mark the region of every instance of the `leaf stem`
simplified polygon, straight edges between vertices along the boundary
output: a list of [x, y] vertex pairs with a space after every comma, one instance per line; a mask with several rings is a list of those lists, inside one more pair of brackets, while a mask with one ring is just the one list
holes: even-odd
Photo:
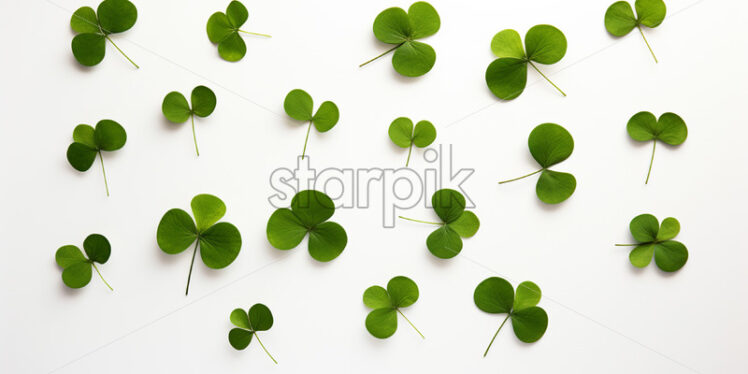
[[199, 158], [199, 153], [198, 144], [196, 138], [195, 126], [194, 119], [194, 113], [192, 113], [191, 116], [191, 123], [192, 127], [193, 139], [195, 146], [196, 153]]
[[307, 145], [310, 133], [311, 128], [313, 121], [310, 121], [309, 123], [305, 141], [302, 154], [302, 160], [304, 160], [305, 154], [305, 152]]
[[645, 182], [645, 184], [648, 184], [648, 181], [650, 176], [656, 149], [657, 139], [653, 140], [653, 148], [650, 162], [647, 176]]
[[100, 149], [98, 152], [102, 169], [103, 176], [105, 184], [105, 186], [107, 197], [111, 196], [110, 195], [109, 192], [107, 179], [102, 154]]
[[485, 352], [483, 357], [486, 357], [487, 354], [495, 339], [502, 328], [511, 315], [509, 314], [507, 314], [507, 316], [503, 321], [497, 330], [490, 342]]
[[404, 166], [408, 167], [410, 158], [411, 156], [413, 146], [413, 142], [411, 142], [411, 144], [409, 148], [408, 156], [406, 161], [406, 165]]
[[654, 59], [657, 64], [658, 62], [658, 60], [653, 51], [644, 34], [639, 24], [637, 27], [650, 52]]
[[247, 34], [259, 36], [270, 38], [272, 38], [272, 36], [271, 35], [259, 33], [246, 31], [245, 30], [237, 29], [238, 32], [241, 32]]
[[403, 42], [375, 57], [359, 65], [359, 67], [362, 67], [393, 51], [398, 48], [404, 44], [404, 42]]
[[526, 175], [519, 177], [503, 181], [498, 182], [499, 184], [503, 184], [519, 180], [533, 175], [543, 171], [544, 170], [542, 167], [541, 169]]
[[615, 244], [615, 246], [637, 246], [640, 244]]
[[437, 225], [442, 226], [443, 224], [444, 223], [440, 223], [427, 221], [413, 219], [401, 216], [398, 216], [399, 218], [410, 221], [427, 224]]
[[139, 69], [139, 66], [122, 51], [112, 40], [106, 33], [104, 35], [107, 40], [122, 54], [125, 58], [137, 68]]
[[193, 252], [191, 263], [188, 275], [188, 277], [185, 294], [187, 297], [188, 293], [191, 279], [191, 276], [197, 251], [198, 246], [199, 242], [199, 236], [196, 240], [195, 246]]
[[96, 271], [100, 277], [101, 279], [110, 290], [111, 291], [113, 291], [113, 289], [105, 279], [104, 279], [99, 270], [94, 262], [91, 262], [91, 263], [93, 267]]
[[256, 331], [254, 334], [256, 339], [263, 349], [268, 356], [272, 359], [275, 364], [279, 364], [278, 363], [274, 358], [268, 351], [264, 345], [261, 341]]
[[399, 314], [407, 321], [420, 336], [424, 339], [425, 339], [424, 335], [420, 332], [410, 320], [398, 309], [396, 309]]
[[533, 61], [528, 60], [529, 65], [531, 66], [544, 78], [554, 87], [565, 97], [567, 96], [564, 92], [536, 67], [532, 62]]

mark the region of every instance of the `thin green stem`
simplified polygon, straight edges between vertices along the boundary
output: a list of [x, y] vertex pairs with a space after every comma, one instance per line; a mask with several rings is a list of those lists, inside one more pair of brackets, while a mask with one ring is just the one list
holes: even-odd
[[408, 156], [406, 161], [406, 165], [404, 166], [408, 167], [410, 158], [411, 156], [413, 145], [412, 141], [411, 144], [409, 148]]
[[543, 171], [545, 169], [542, 169], [538, 170], [529, 174], [519, 177], [508, 180], [498, 182], [499, 184], [503, 184], [519, 180], [533, 175]]
[[188, 279], [187, 282], [185, 295], [189, 295], [188, 294], [191, 278], [191, 276], [194, 264], [198, 246], [199, 242], [199, 236], [196, 240], [195, 246], [193, 252], [191, 263], [188, 275]]
[[397, 216], [402, 219], [420, 223], [436, 225], [442, 226], [443, 224], [444, 223], [440, 223], [427, 221], [413, 219], [401, 216]]
[[100, 149], [98, 152], [102, 169], [103, 176], [105, 184], [105, 186], [107, 197], [111, 196], [110, 195], [109, 192], [107, 179], [102, 154]]
[[637, 246], [640, 244], [615, 244], [615, 246]]
[[307, 145], [313, 121], [310, 121], [307, 132], [302, 154], [302, 160], [303, 160], [305, 156], [305, 152]]
[[658, 63], [658, 60], [653, 51], [644, 34], [639, 24], [637, 27], [648, 48], [656, 63]]
[[113, 291], [113, 289], [109, 284], [103, 277], [100, 272], [95, 263], [91, 262], [91, 263], [101, 279], [110, 290], [111, 291]]
[[425, 339], [424, 335], [420, 332], [410, 320], [398, 309], [396, 309], [399, 314], [407, 321], [422, 338]]
[[117, 46], [107, 34], [104, 34], [105, 38], [122, 54], [125, 58], [137, 68], [139, 69], [139, 66], [131, 59]]
[[256, 339], [263, 349], [268, 356], [272, 359], [275, 364], [279, 364], [269, 352], [261, 341], [256, 331], [254, 334]]
[[568, 96], [555, 84], [545, 75], [531, 62], [533, 61], [528, 60], [529, 65], [531, 66], [544, 78], [554, 87], [565, 97]]
[[484, 351], [484, 356], [485, 358], [487, 354], [494, 341], [501, 329], [509, 318], [511, 314], [507, 314], [507, 316], [503, 321], [497, 330], [490, 342], [485, 352]]
[[242, 32], [243, 33], [252, 35], [265, 37], [269, 38], [273, 38], [272, 37], [271, 35], [259, 33], [246, 31], [239, 29], [237, 29], [238, 32]]
[[653, 163], [656, 148], [657, 140], [655, 140], [657, 139], [653, 140], [653, 148], [650, 162], [647, 176], [645, 182], [645, 184], [648, 184], [648, 180], [649, 180]]
[[195, 146], [196, 153], [199, 158], [199, 153], [198, 144], [196, 138], [195, 126], [194, 119], [194, 114], [195, 113], [191, 114], [191, 121], [192, 127], [193, 139]]
[[400, 43], [394, 47], [371, 59], [359, 65], [359, 67], [362, 67], [378, 59], [400, 47], [403, 43]]

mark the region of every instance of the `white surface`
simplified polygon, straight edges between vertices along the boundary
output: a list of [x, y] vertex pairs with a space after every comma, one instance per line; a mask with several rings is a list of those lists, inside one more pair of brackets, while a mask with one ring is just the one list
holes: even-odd
[[[183, 373], [312, 372], [661, 372], [746, 372], [748, 247], [745, 237], [748, 180], [745, 113], [748, 54], [744, 20], [748, 2], [726, 0], [668, 0], [669, 15], [660, 28], [645, 31], [661, 62], [656, 66], [637, 32], [616, 41], [604, 31], [603, 14], [611, 1], [431, 1], [442, 17], [442, 30], [425, 41], [437, 50], [436, 67], [424, 77], [409, 80], [395, 75], [388, 57], [359, 70], [358, 64], [387, 49], [370, 32], [374, 16], [388, 6], [409, 6], [411, 1], [245, 1], [251, 14], [246, 29], [273, 34], [273, 39], [245, 37], [249, 53], [240, 63], [225, 63], [205, 35], [205, 23], [211, 12], [224, 9], [228, 1], [136, 1], [140, 15], [134, 28], [114, 39], [142, 68], [136, 71], [109, 45], [105, 60], [92, 70], [77, 66], [70, 51], [69, 16], [75, 8], [98, 1], [40, 0], [0, 2], [3, 21], [0, 99], [4, 117], [1, 129], [3, 262], [0, 266], [0, 364], [4, 373], [175, 372]], [[464, 186], [475, 203], [483, 227], [455, 260], [439, 262], [427, 252], [424, 241], [431, 228], [401, 221], [394, 229], [381, 228], [381, 199], [373, 198], [371, 210], [339, 209], [333, 217], [347, 229], [350, 243], [339, 259], [324, 265], [311, 260], [304, 245], [285, 253], [269, 247], [264, 229], [270, 213], [268, 176], [275, 167], [294, 167], [306, 130], [284, 117], [281, 100], [293, 88], [304, 88], [319, 102], [330, 99], [341, 107], [341, 122], [329, 134], [311, 133], [308, 151], [316, 167], [400, 167], [407, 153], [392, 147], [385, 130], [395, 116], [430, 119], [438, 128], [437, 144], [453, 144], [456, 166], [477, 170]], [[155, 230], [162, 213], [173, 207], [188, 208], [191, 196], [203, 192], [216, 194], [228, 204], [226, 220], [237, 225], [245, 241], [238, 259], [227, 269], [213, 272], [197, 261], [189, 297], [183, 295], [190, 255], [167, 256], [156, 247]], [[539, 22], [557, 25], [569, 39], [568, 53], [560, 63], [543, 68], [570, 95], [564, 99], [531, 70], [528, 89], [517, 100], [499, 104], [487, 89], [482, 75], [492, 58], [489, 46], [493, 34], [507, 27], [524, 32]], [[521, 344], [506, 326], [486, 358], [480, 357], [501, 319], [477, 310], [471, 297], [480, 280], [499, 274], [516, 283], [531, 279], [541, 286], [550, 322], [546, 335], [536, 344]], [[577, 142], [573, 155], [556, 169], [575, 173], [579, 183], [574, 197], [557, 207], [543, 206], [534, 195], [534, 179], [498, 186], [495, 182], [535, 170], [525, 143], [530, 130], [541, 122], [556, 122], [568, 128]], [[652, 266], [637, 272], [628, 262], [628, 249], [611, 246], [629, 240], [628, 221], [641, 212], [678, 217], [691, 258], [681, 271], [667, 276]], [[394, 337], [380, 342], [364, 330], [363, 289], [403, 273], [418, 282], [422, 298], [405, 312], [427, 337], [423, 341], [403, 322]], [[112, 118], [125, 125], [129, 136], [125, 149], [105, 156], [112, 197], [106, 198], [98, 161], [87, 174], [74, 171], [64, 158], [74, 125]], [[93, 231], [106, 235], [114, 245], [111, 260], [100, 269], [116, 290], [110, 293], [97, 278], [79, 292], [63, 287], [53, 253], [62, 244], [78, 244]], [[689, 125], [689, 139], [677, 149], [659, 147], [649, 186], [643, 185], [651, 147], [630, 141], [624, 129], [628, 117], [641, 110], [678, 112]], [[200, 83], [213, 88], [219, 98], [216, 113], [196, 123], [202, 156], [195, 158], [189, 127], [166, 124], [160, 111], [161, 99], [171, 90], [187, 92]], [[245, 352], [234, 351], [227, 342], [229, 311], [259, 302], [269, 305], [277, 322], [261, 339], [280, 362], [276, 368], [254, 342]], [[433, 214], [420, 205], [406, 214], [427, 219]], [[416, 168], [426, 164], [417, 152], [412, 162]]]

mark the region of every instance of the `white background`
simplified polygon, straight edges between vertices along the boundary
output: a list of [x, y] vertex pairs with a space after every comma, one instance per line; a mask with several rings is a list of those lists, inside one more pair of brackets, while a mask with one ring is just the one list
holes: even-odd
[[[388, 57], [359, 69], [358, 64], [390, 48], [374, 39], [370, 26], [378, 12], [390, 6], [408, 7], [411, 1], [245, 1], [251, 16], [244, 29], [273, 34], [273, 39], [245, 36], [249, 53], [238, 64], [222, 61], [204, 31], [211, 13], [225, 8], [229, 1], [137, 1], [139, 16], [134, 28], [113, 38], [142, 68], [137, 71], [108, 44], [105, 61], [91, 69], [77, 65], [70, 50], [69, 16], [78, 6], [99, 4], [92, 0], [2, 1], [3, 57], [0, 78], [2, 193], [0, 197], [3, 259], [0, 265], [0, 364], [4, 373], [173, 372], [186, 373], [337, 372], [746, 372], [748, 249], [745, 238], [748, 178], [745, 115], [748, 54], [745, 27], [746, 2], [729, 0], [668, 0], [668, 18], [658, 29], [644, 30], [661, 62], [655, 64], [637, 32], [616, 40], [604, 31], [603, 16], [610, 1], [431, 1], [443, 19], [439, 33], [425, 40], [438, 52], [435, 68], [425, 76], [413, 79], [397, 76]], [[381, 228], [381, 190], [368, 209], [339, 209], [332, 219], [343, 224], [349, 235], [348, 247], [337, 260], [323, 265], [311, 259], [304, 244], [286, 253], [271, 248], [264, 235], [270, 212], [268, 175], [278, 167], [293, 167], [303, 144], [306, 127], [287, 118], [281, 109], [284, 95], [293, 88], [307, 89], [317, 103], [333, 99], [341, 109], [341, 122], [327, 134], [311, 133], [308, 150], [314, 167], [401, 167], [407, 152], [393, 146], [387, 136], [389, 121], [399, 116], [431, 120], [438, 128], [437, 144], [453, 145], [455, 167], [477, 170], [464, 185], [483, 224], [458, 257], [444, 262], [430, 255], [424, 244], [431, 227], [399, 221], [395, 229]], [[166, 256], [155, 244], [158, 219], [170, 208], [188, 209], [191, 197], [204, 191], [221, 197], [229, 207], [225, 219], [242, 231], [243, 249], [231, 267], [215, 272], [196, 262], [189, 297], [183, 293], [191, 255]], [[489, 46], [493, 34], [507, 27], [525, 31], [540, 22], [559, 26], [570, 43], [564, 60], [542, 68], [570, 96], [563, 98], [531, 70], [525, 94], [510, 102], [498, 102], [485, 86], [484, 71], [493, 58]], [[515, 284], [529, 279], [541, 286], [550, 322], [545, 336], [535, 344], [521, 344], [507, 325], [485, 359], [481, 356], [502, 317], [481, 312], [472, 304], [473, 289], [483, 278], [499, 274]], [[534, 195], [535, 178], [499, 186], [495, 183], [536, 169], [527, 149], [527, 134], [541, 122], [557, 122], [572, 132], [576, 145], [573, 155], [555, 169], [574, 173], [579, 183], [574, 196], [560, 206], [545, 206]], [[679, 218], [690, 257], [682, 271], [666, 275], [653, 266], [637, 271], [628, 262], [628, 250], [612, 244], [630, 241], [628, 221], [642, 212]], [[363, 289], [402, 274], [418, 282], [422, 298], [404, 311], [426, 336], [424, 341], [402, 321], [396, 334], [387, 340], [374, 339], [364, 329]], [[98, 160], [89, 172], [79, 174], [64, 159], [74, 126], [106, 118], [121, 122], [129, 134], [124, 149], [104, 155], [112, 196], [106, 198]], [[94, 231], [106, 235], [114, 246], [110, 261], [99, 268], [116, 290], [110, 293], [97, 277], [81, 291], [64, 287], [53, 254], [63, 244], [77, 244]], [[652, 145], [630, 141], [624, 127], [630, 116], [641, 110], [678, 113], [688, 122], [689, 138], [681, 147], [658, 147], [650, 184], [643, 185]], [[215, 114], [196, 122], [202, 156], [195, 157], [189, 126], [168, 124], [161, 114], [161, 101], [168, 91], [188, 92], [199, 83], [213, 88], [219, 98]], [[262, 302], [273, 310], [276, 325], [260, 337], [281, 364], [275, 366], [254, 342], [246, 351], [234, 351], [227, 342], [230, 310]], [[406, 213], [414, 218], [435, 218], [433, 212], [419, 205]], [[419, 149], [410, 164], [418, 171], [426, 165]]]

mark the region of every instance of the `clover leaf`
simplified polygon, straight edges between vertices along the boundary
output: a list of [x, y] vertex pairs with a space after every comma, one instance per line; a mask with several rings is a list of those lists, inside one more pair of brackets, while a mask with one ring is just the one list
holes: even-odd
[[215, 12], [208, 20], [206, 28], [209, 39], [213, 44], [217, 44], [220, 57], [227, 61], [233, 62], [241, 60], [246, 55], [246, 45], [243, 39], [238, 33], [242, 33], [270, 38], [270, 35], [241, 30], [240, 27], [248, 20], [248, 11], [244, 5], [238, 1], [231, 1], [227, 7], [226, 12]]
[[191, 209], [195, 218], [194, 221], [186, 211], [176, 208], [166, 212], [159, 223], [157, 231], [157, 243], [161, 250], [168, 254], [177, 254], [182, 252], [195, 242], [188, 277], [185, 295], [188, 294], [192, 271], [199, 245], [201, 258], [205, 265], [213, 269], [221, 269], [231, 264], [237, 257], [241, 248], [242, 240], [239, 230], [232, 224], [227, 222], [217, 222], [225, 215], [226, 207], [222, 200], [215, 196], [207, 194], [198, 194], [191, 200]]
[[403, 117], [399, 117], [392, 122], [389, 128], [388, 133], [390, 138], [395, 145], [404, 148], [409, 148], [408, 157], [406, 161], [406, 167], [408, 166], [412, 151], [413, 145], [419, 148], [423, 148], [433, 143], [436, 137], [436, 130], [431, 122], [423, 120], [418, 122], [414, 127], [412, 122], [409, 118]]
[[315, 190], [305, 190], [297, 193], [292, 199], [290, 208], [281, 208], [276, 210], [269, 219], [266, 229], [267, 238], [271, 245], [277, 249], [288, 250], [297, 247], [309, 233], [308, 250], [314, 260], [322, 262], [328, 262], [338, 257], [347, 245], [347, 234], [343, 227], [337, 223], [327, 220], [334, 214], [335, 206], [331, 199], [323, 193]]
[[641, 28], [641, 25], [652, 28], [659, 26], [663, 21], [666, 15], [666, 6], [663, 0], [635, 0], [636, 16], [635, 16], [630, 4], [625, 1], [619, 1], [612, 4], [607, 10], [605, 14], [605, 26], [608, 32], [613, 35], [619, 37], [624, 36], [631, 32], [634, 28], [638, 29], [656, 63], [658, 62], [656, 57]]
[[653, 255], [657, 266], [665, 272], [675, 272], [684, 266], [688, 259], [688, 251], [685, 245], [672, 239], [676, 237], [680, 231], [680, 225], [677, 219], [670, 217], [664, 219], [660, 225], [657, 218], [650, 214], [641, 214], [630, 221], [630, 231], [637, 244], [616, 244], [616, 246], [632, 246], [636, 247], [630, 252], [629, 258], [632, 265], [639, 268], [646, 267], [651, 262]]
[[564, 56], [567, 49], [567, 42], [563, 33], [555, 27], [550, 25], [536, 25], [528, 30], [525, 36], [525, 48], [523, 48], [519, 33], [511, 29], [505, 29], [494, 36], [491, 43], [491, 50], [498, 59], [494, 60], [487, 68], [485, 78], [488, 87], [494, 95], [504, 100], [510, 100], [516, 98], [524, 91], [527, 81], [527, 64], [534, 69], [564, 96], [567, 96], [563, 91], [538, 69], [534, 62], [548, 65], [558, 63]]
[[576, 179], [572, 174], [554, 171], [547, 168], [566, 160], [571, 154], [574, 147], [574, 142], [569, 132], [561, 126], [553, 123], [546, 123], [537, 126], [531, 133], [528, 140], [528, 144], [532, 157], [540, 164], [541, 169], [526, 175], [516, 178], [498, 182], [502, 184], [522, 179], [541, 172], [541, 174], [536, 185], [536, 194], [541, 201], [548, 204], [557, 204], [566, 200], [574, 193], [576, 186]]
[[110, 42], [125, 58], [137, 68], [140, 68], [114, 42], [108, 35], [126, 31], [133, 27], [137, 19], [137, 10], [134, 4], [127, 0], [104, 0], [99, 5], [96, 11], [91, 7], [85, 6], [76, 10], [71, 17], [70, 26], [77, 35], [73, 38], [71, 46], [74, 56], [79, 63], [85, 66], [94, 66], [100, 63], [105, 55], [106, 40]]
[[337, 123], [339, 119], [339, 110], [335, 103], [328, 101], [323, 102], [313, 115], [313, 99], [308, 93], [300, 89], [294, 89], [288, 93], [284, 100], [284, 109], [288, 116], [299, 121], [309, 122], [302, 154], [302, 161], [304, 158], [312, 123], [319, 133], [323, 133], [332, 129]]
[[214, 110], [216, 106], [216, 97], [213, 91], [206, 87], [201, 85], [194, 88], [191, 94], [190, 104], [183, 95], [179, 92], [174, 91], [167, 94], [162, 103], [162, 111], [165, 117], [171, 122], [180, 124], [185, 122], [189, 119], [191, 119], [193, 139], [197, 156], [199, 156], [199, 151], [197, 143], [195, 131], [194, 116], [205, 117], [209, 116]]
[[86, 256], [77, 246], [71, 245], [66, 245], [59, 248], [55, 255], [55, 259], [58, 265], [63, 268], [62, 275], [63, 283], [67, 286], [75, 289], [84, 287], [89, 283], [92, 277], [92, 268], [95, 269], [100, 278], [109, 289], [113, 291], [113, 289], [104, 279], [95, 263], [103, 264], [107, 262], [111, 253], [111, 246], [108, 240], [103, 235], [97, 234], [90, 234], [84, 241], [83, 246]]
[[108, 184], [102, 155], [101, 151], [113, 151], [121, 149], [126, 144], [127, 136], [125, 130], [120, 124], [112, 120], [101, 120], [96, 124], [95, 128], [85, 124], [81, 124], [76, 127], [73, 132], [73, 143], [68, 147], [66, 155], [69, 162], [75, 169], [82, 172], [89, 170], [98, 154], [101, 163], [107, 196], [109, 196]]
[[278, 363], [268, 351], [259, 338], [258, 331], [267, 331], [272, 327], [274, 320], [271, 312], [269, 308], [263, 304], [257, 303], [252, 306], [248, 311], [238, 308], [233, 310], [230, 315], [230, 322], [237, 327], [230, 330], [228, 337], [231, 346], [237, 350], [244, 350], [251, 342], [254, 336], [265, 352], [273, 361], [276, 365]]
[[400, 309], [406, 307], [410, 306], [418, 300], [419, 292], [417, 285], [413, 280], [404, 276], [395, 276], [387, 283], [387, 289], [377, 285], [367, 288], [363, 295], [363, 301], [366, 306], [373, 309], [367, 316], [365, 323], [366, 328], [375, 338], [384, 339], [393, 335], [397, 328], [397, 314], [401, 315], [413, 328], [421, 337], [425, 339], [423, 335], [403, 313]]
[[417, 77], [426, 74], [433, 68], [436, 58], [436, 54], [433, 48], [429, 45], [415, 40], [430, 36], [436, 33], [440, 27], [440, 18], [437, 12], [429, 3], [420, 1], [412, 4], [409, 8], [407, 13], [402, 8], [396, 7], [389, 8], [381, 12], [376, 18], [373, 25], [373, 31], [376, 38], [383, 43], [391, 44], [395, 46], [376, 57], [360, 65], [362, 67], [393, 51], [392, 65], [399, 74], [409, 77]]
[[442, 189], [435, 192], [432, 196], [432, 206], [442, 222], [433, 222], [413, 219], [399, 216], [399, 218], [415, 222], [441, 226], [431, 233], [426, 240], [427, 247], [432, 254], [437, 257], [443, 259], [448, 259], [454, 257], [459, 254], [463, 246], [462, 238], [468, 238], [473, 236], [478, 230], [480, 226], [480, 222], [477, 216], [473, 212], [465, 210], [466, 205], [466, 201], [463, 195], [456, 191], [451, 189]]
[[680, 145], [686, 140], [688, 131], [684, 120], [676, 114], [668, 112], [661, 115], [658, 120], [651, 112], [642, 111], [631, 117], [627, 124], [627, 132], [632, 139], [642, 142], [651, 140], [653, 144], [652, 154], [645, 184], [647, 184], [649, 179], [655, 154], [656, 146], [658, 140], [673, 146]]
[[513, 330], [518, 339], [525, 343], [534, 343], [544, 335], [548, 325], [548, 316], [543, 308], [536, 306], [541, 298], [541, 290], [535, 283], [528, 281], [523, 282], [518, 285], [516, 295], [510, 283], [503, 278], [495, 277], [489, 277], [481, 282], [474, 291], [474, 302], [479, 309], [487, 313], [496, 314], [506, 313], [507, 315], [500, 325], [490, 342], [484, 354], [485, 357], [499, 332], [507, 320], [511, 318]]

